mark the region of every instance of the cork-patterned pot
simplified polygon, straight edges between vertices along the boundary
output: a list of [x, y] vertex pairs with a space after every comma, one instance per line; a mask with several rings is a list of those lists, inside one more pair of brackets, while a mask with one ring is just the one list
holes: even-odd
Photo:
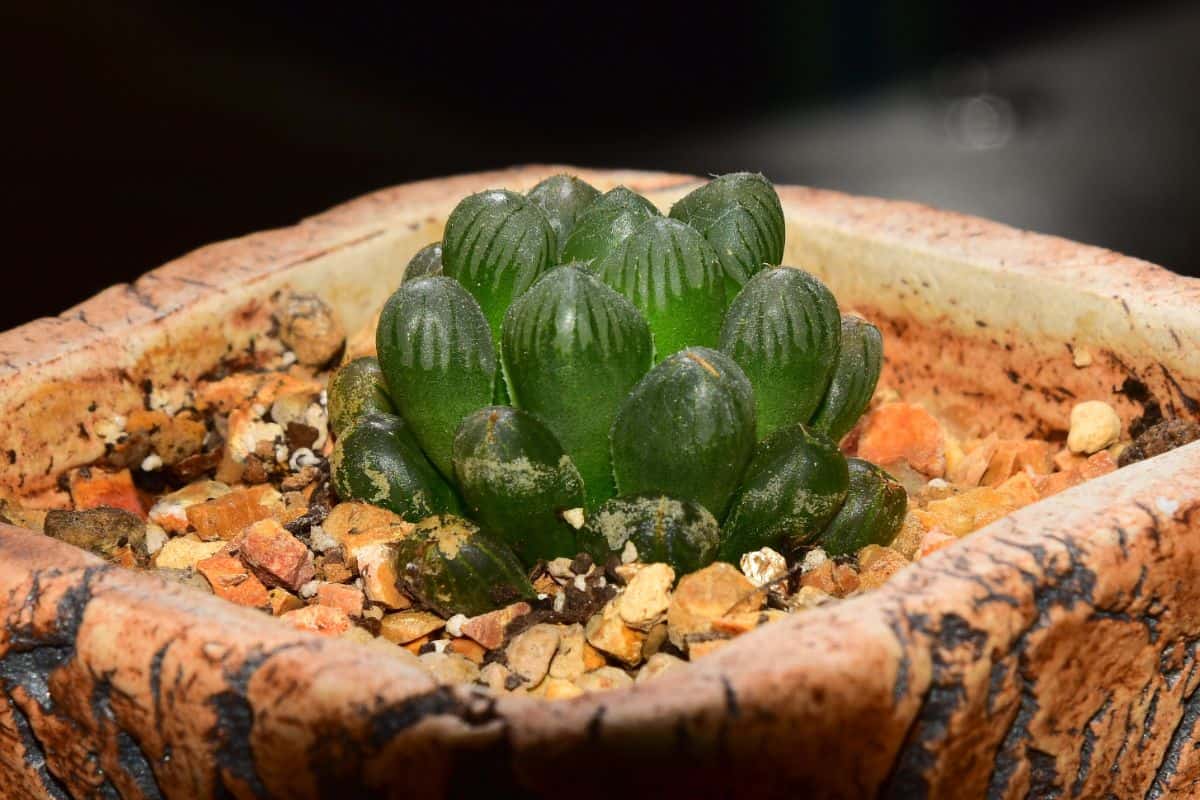
[[[1200, 635], [1200, 452], [1200, 443], [1142, 462], [1020, 511], [905, 570], [881, 590], [764, 627], [665, 679], [555, 703], [444, 686], [370, 648], [298, 632], [257, 613], [111, 565], [40, 534], [0, 528], [0, 795], [7, 797], [250, 797], [591, 796], [904, 797], [1155, 797], [1190, 794], [1200, 774], [1197, 642]], [[780, 186], [789, 231], [786, 261], [818, 273], [842, 302], [880, 323], [886, 336], [885, 383], [976, 430], [1060, 432], [1075, 400], [1112, 397], [1126, 422], [1149, 412], [1195, 416], [1200, 385], [1200, 283], [1117, 254], [926, 207]], [[406, 185], [371, 195], [290, 227], [206, 247], [57, 316], [0, 335], [0, 485], [43, 505], [57, 502], [57, 475], [104, 452], [93, 425], [202, 374], [269, 327], [269, 297], [283, 286], [318, 292], [335, 305], [350, 331], [363, 324], [397, 283], [410, 253], [434, 238], [457, 199], [496, 185], [523, 191], [560, 168], [531, 167]], [[679, 174], [577, 171], [602, 189], [624, 182], [665, 207], [697, 182]]]

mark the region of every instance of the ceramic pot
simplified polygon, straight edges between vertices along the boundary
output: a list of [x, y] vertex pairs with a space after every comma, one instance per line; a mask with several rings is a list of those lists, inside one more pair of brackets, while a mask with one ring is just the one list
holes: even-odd
[[[260, 614], [99, 560], [60, 542], [9, 526], [0, 529], [0, 794], [6, 797], [594, 796], [899, 797], [1154, 797], [1191, 793], [1200, 773], [1197, 643], [1200, 633], [1200, 442], [1120, 470], [1015, 513], [907, 569], [877, 591], [755, 630], [686, 669], [629, 689], [552, 702], [445, 686], [371, 648], [298, 632]], [[795, 187], [778, 187], [788, 224], [787, 262], [825, 279], [843, 305], [869, 316], [885, 330], [885, 384], [977, 432], [1062, 433], [1073, 402], [1110, 399], [1126, 422], [1159, 414], [1196, 417], [1200, 381], [1200, 283], [1114, 253], [926, 207]], [[524, 190], [562, 167], [527, 167], [410, 184], [369, 195], [293, 226], [205, 247], [61, 314], [0, 334], [0, 488], [32, 503], [59, 504], [58, 475], [103, 454], [97, 423], [142, 406], [149, 392], [169, 397], [268, 330], [272, 295], [283, 288], [317, 292], [336, 308], [349, 331], [363, 325], [398, 282], [409, 254], [434, 238], [459, 197], [492, 186]], [[678, 174], [573, 170], [602, 189], [624, 182], [665, 207], [698, 181]]]

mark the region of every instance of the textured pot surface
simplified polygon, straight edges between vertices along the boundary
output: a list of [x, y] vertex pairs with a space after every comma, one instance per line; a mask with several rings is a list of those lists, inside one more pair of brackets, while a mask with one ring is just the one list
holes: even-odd
[[[688, 791], [703, 796], [1159, 797], [1192, 794], [1200, 775], [1197, 645], [1200, 639], [1200, 442], [1118, 471], [1026, 508], [917, 563], [875, 592], [759, 629], [671, 676], [627, 689], [552, 702], [446, 687], [368, 647], [296, 632], [258, 613], [113, 565], [38, 534], [0, 525], [0, 689], [0, 794], [6, 797], [433, 796], [469, 793], [600, 796]], [[933, 407], [967, 431], [1061, 432], [1077, 399], [1113, 399], [1125, 422], [1162, 413], [1195, 417], [1200, 389], [1200, 283], [1112, 253], [925, 207], [780, 186], [789, 227], [786, 263], [808, 268], [827, 282], [844, 307], [858, 309], [884, 328], [886, 384]], [[268, 329], [271, 295], [284, 287], [317, 292], [336, 306], [349, 331], [365, 324], [397, 282], [410, 253], [438, 236], [446, 215], [462, 195], [495, 185], [522, 190], [562, 168], [534, 167], [406, 185], [370, 195], [294, 226], [207, 247], [63, 313], [0, 335], [0, 488], [46, 507], [62, 504], [57, 475], [104, 453], [95, 423], [142, 406], [148, 391], [171, 394]], [[665, 207], [697, 182], [687, 175], [574, 171], [603, 189], [623, 182]]]

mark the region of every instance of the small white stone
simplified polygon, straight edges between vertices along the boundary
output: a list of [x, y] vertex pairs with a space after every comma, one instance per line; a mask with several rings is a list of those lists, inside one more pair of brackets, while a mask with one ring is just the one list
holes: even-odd
[[450, 641], [446, 639], [438, 639], [431, 642], [435, 652], [441, 653], [445, 651], [446, 648]]
[[325, 553], [338, 547], [339, 543], [337, 539], [327, 532], [319, 525], [314, 525], [310, 527], [309, 539], [312, 549], [320, 553]]
[[1084, 368], [1093, 364], [1093, 357], [1090, 351], [1085, 347], [1075, 347], [1073, 353], [1073, 363], [1076, 368]]
[[162, 468], [163, 464], [162, 458], [157, 453], [152, 453], [143, 459], [140, 465], [141, 470], [145, 472], [151, 472], [156, 471]]
[[1070, 428], [1067, 441], [1068, 448], [1074, 453], [1090, 455], [1108, 447], [1119, 439], [1121, 431], [1121, 421], [1115, 410], [1104, 401], [1084, 401], [1073, 406], [1070, 416]]
[[557, 613], [561, 613], [565, 610], [566, 594], [563, 592], [558, 592], [555, 596], [553, 602], [553, 610]]
[[826, 553], [823, 549], [818, 547], [807, 552], [803, 561], [801, 569], [802, 573], [807, 573], [823, 564], [828, 558]]
[[582, 592], [587, 590], [586, 578], [582, 575], [579, 575], [574, 578], [574, 587], [578, 590]]
[[114, 445], [118, 444], [124, 435], [126, 422], [126, 417], [119, 415], [114, 415], [112, 418], [99, 420], [94, 424], [93, 429], [94, 434], [100, 438], [105, 444]]
[[563, 585], [573, 580], [575, 576], [571, 566], [572, 560], [564, 557], [561, 557], [550, 560], [546, 565], [547, 572], [554, 580]]
[[629, 564], [638, 560], [638, 551], [636, 545], [631, 541], [627, 541], [621, 553], [621, 562], [624, 564]]
[[577, 530], [581, 529], [585, 523], [585, 517], [583, 508], [577, 508], [566, 509], [562, 514], [562, 518], [570, 525]]
[[297, 356], [293, 351], [289, 350], [285, 350], [282, 355], [280, 361], [281, 365], [287, 367], [297, 362]]
[[543, 601], [548, 598], [549, 595], [543, 592], [536, 593], [536, 599], [539, 601]]
[[942, 478], [933, 478], [928, 482], [927, 487], [933, 489], [944, 489], [948, 488], [952, 485]]
[[758, 550], [746, 553], [740, 558], [740, 567], [742, 572], [756, 586], [760, 587], [783, 578], [787, 573], [788, 569], [785, 557], [781, 554], [769, 547], [764, 547]]
[[305, 467], [319, 465], [321, 460], [311, 449], [302, 447], [293, 451], [288, 461], [289, 469], [294, 472], [298, 472]]
[[316, 595], [320, 584], [319, 580], [315, 579], [304, 584], [299, 587], [299, 594], [303, 599], [308, 599]]
[[463, 614], [459, 613], [452, 616], [446, 621], [445, 630], [450, 636], [457, 638], [463, 636], [462, 629], [462, 625], [469, 619]]
[[147, 522], [145, 532], [145, 542], [148, 554], [152, 556], [159, 552], [167, 540], [168, 536], [164, 529], [154, 522]]

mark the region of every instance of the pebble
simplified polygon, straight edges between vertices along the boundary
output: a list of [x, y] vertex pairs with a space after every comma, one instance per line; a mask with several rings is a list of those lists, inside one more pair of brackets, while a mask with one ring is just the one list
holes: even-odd
[[587, 641], [597, 649], [614, 657], [631, 666], [637, 664], [642, 658], [643, 643], [646, 637], [645, 633], [629, 627], [624, 623], [617, 606], [617, 599], [615, 598], [605, 605], [601, 613], [593, 616], [586, 622], [585, 633]]
[[511, 671], [521, 677], [531, 687], [537, 686], [547, 674], [551, 662], [558, 648], [560, 640], [560, 630], [554, 625], [542, 623], [533, 626], [515, 636], [506, 649], [505, 653], [508, 666]]
[[398, 577], [394, 555], [394, 547], [389, 544], [377, 544], [362, 547], [357, 550], [357, 566], [367, 599], [374, 603], [378, 603], [390, 609], [405, 609], [411, 607], [412, 602], [398, 587]]
[[1104, 449], [1118, 441], [1121, 431], [1121, 421], [1115, 410], [1104, 401], [1084, 401], [1073, 406], [1070, 416], [1070, 427], [1067, 442], [1068, 447], [1072, 452], [1089, 455]]
[[313, 580], [316, 574], [312, 552], [301, 542], [274, 519], [267, 518], [247, 526], [236, 542], [236, 547], [242, 559], [264, 583], [273, 586], [282, 586], [296, 592], [303, 584]]
[[346, 337], [345, 331], [332, 308], [317, 295], [308, 293], [290, 293], [279, 301], [275, 316], [279, 324], [279, 339], [294, 354], [300, 363], [312, 366], [321, 366], [327, 363], [343, 348]]
[[343, 546], [348, 564], [356, 565], [358, 551], [363, 547], [400, 541], [412, 533], [414, 526], [389, 510], [358, 501], [338, 503], [322, 523], [323, 530]]
[[283, 514], [284, 506], [282, 494], [272, 486], [263, 485], [244, 489], [234, 490], [207, 501], [188, 506], [185, 513], [189, 522], [201, 539], [208, 541], [220, 539], [229, 540], [233, 539], [254, 522]]
[[268, 591], [268, 601], [269, 607], [273, 616], [280, 616], [285, 613], [303, 608], [305, 604], [300, 598], [284, 589], [276, 586]]
[[743, 554], [740, 560], [740, 569], [755, 586], [762, 586], [779, 581], [787, 575], [788, 569], [785, 557], [768, 546], [761, 549]]
[[405, 611], [386, 615], [382, 619], [380, 625], [380, 635], [392, 642], [398, 644], [406, 644], [443, 628], [445, 624], [444, 620], [431, 613], [423, 611]]
[[223, 541], [204, 542], [193, 535], [188, 535], [169, 539], [158, 552], [154, 560], [155, 566], [161, 569], [187, 570], [195, 567], [198, 562], [214, 555], [226, 545]]
[[348, 615], [340, 609], [323, 605], [311, 605], [282, 614], [279, 618], [298, 629], [328, 636], [340, 636], [346, 633], [353, 625]]
[[708, 567], [683, 577], [672, 596], [667, 615], [669, 640], [678, 648], [686, 649], [690, 640], [711, 633], [713, 621], [728, 614], [759, 611], [765, 603], [766, 593], [760, 590], [735, 567], [723, 562], [716, 562]]
[[114, 557], [119, 549], [128, 545], [143, 562], [147, 556], [146, 527], [142, 518], [125, 510], [114, 508], [93, 508], [78, 511], [51, 510], [46, 515], [44, 522], [44, 534], [109, 559]]
[[444, 683], [472, 683], [480, 678], [480, 669], [473, 661], [458, 654], [434, 651], [423, 654], [419, 656], [421, 662], [437, 681]]
[[317, 593], [317, 600], [319, 604], [338, 608], [346, 613], [350, 618], [362, 618], [364, 608], [364, 597], [362, 592], [357, 586], [351, 585], [325, 582], [321, 584]]
[[507, 628], [514, 620], [531, 612], [530, 605], [522, 601], [500, 609], [470, 618], [460, 626], [462, 634], [471, 638], [489, 650], [498, 649], [504, 642]]
[[671, 670], [686, 664], [687, 662], [673, 655], [666, 653], [656, 653], [648, 659], [637, 675], [635, 682], [640, 683], [650, 680]]
[[545, 680], [540, 688], [542, 696], [548, 700], [561, 700], [574, 698], [584, 694], [584, 690], [572, 681], [550, 677]]
[[223, 553], [218, 553], [197, 563], [196, 568], [208, 581], [216, 595], [237, 604], [257, 608], [267, 608], [269, 603], [267, 588], [237, 557]]
[[671, 592], [675, 579], [675, 572], [668, 564], [655, 563], [646, 566], [631, 579], [624, 591], [613, 600], [620, 616], [626, 625], [641, 631], [648, 631], [665, 616], [671, 597]]
[[509, 691], [508, 684], [511, 674], [506, 666], [498, 662], [493, 662], [481, 667], [477, 680], [496, 693], [505, 693]]
[[585, 653], [586, 640], [583, 626], [577, 623], [572, 625], [563, 627], [560, 632], [558, 649], [549, 666], [548, 673], [553, 678], [573, 681], [586, 672]]
[[451, 636], [456, 637], [463, 637], [462, 626], [468, 619], [464, 614], [459, 613], [452, 616], [446, 620], [445, 628], [447, 633]]
[[575, 685], [584, 692], [595, 691], [604, 691], [632, 686], [634, 681], [625, 671], [611, 666], [604, 666], [583, 675], [575, 681]]

